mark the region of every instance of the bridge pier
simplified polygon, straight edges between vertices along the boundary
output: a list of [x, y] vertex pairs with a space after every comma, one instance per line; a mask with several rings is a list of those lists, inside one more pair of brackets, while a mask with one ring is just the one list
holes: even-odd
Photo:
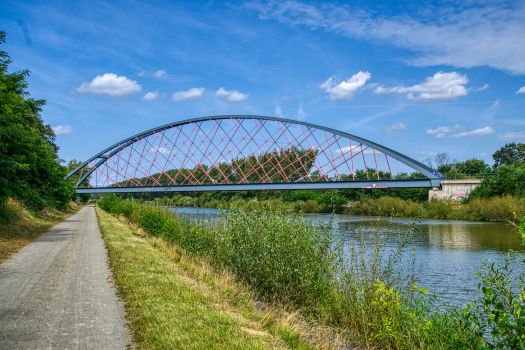
[[473, 189], [474, 190], [482, 181], [482, 179], [458, 179], [454, 180], [441, 180], [441, 189], [435, 187], [429, 190], [429, 201], [433, 199], [446, 200], [455, 202], [459, 202], [463, 199], [467, 197]]

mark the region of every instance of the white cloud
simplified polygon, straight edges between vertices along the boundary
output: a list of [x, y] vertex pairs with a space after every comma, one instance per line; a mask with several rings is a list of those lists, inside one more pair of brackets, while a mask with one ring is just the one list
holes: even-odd
[[104, 95], [111, 97], [125, 97], [131, 94], [135, 94], [141, 91], [141, 86], [135, 81], [131, 80], [124, 76], [119, 76], [112, 73], [107, 73], [103, 75], [95, 77], [89, 84], [85, 82], [75, 91], [86, 94]]
[[335, 149], [335, 153], [347, 153], [351, 151], [352, 150], [356, 150], [354, 149], [359, 148], [358, 146], [354, 146], [350, 147], [351, 146], [347, 146], [345, 147], [340, 148], [336, 150]]
[[477, 91], [481, 91], [486, 90], [489, 88], [489, 84], [485, 84], [485, 85], [479, 88], [473, 90]]
[[275, 115], [280, 118], [285, 118], [285, 117], [282, 112], [282, 110], [280, 106], [276, 106], [275, 109]]
[[150, 92], [146, 93], [144, 97], [143, 96], [143, 100], [149, 101], [153, 101], [157, 100], [159, 93], [158, 91], [154, 92]]
[[444, 73], [441, 71], [431, 77], [427, 77], [423, 83], [408, 87], [398, 86], [400, 87], [387, 88], [379, 87], [374, 90], [375, 93], [407, 93], [407, 99], [415, 101], [421, 101], [425, 102], [451, 99], [467, 95], [468, 92], [465, 86], [468, 82], [466, 75], [462, 75], [456, 72], [448, 73]]
[[205, 89], [203, 88], [193, 88], [186, 91], [181, 92], [177, 92], [172, 95], [172, 99], [174, 102], [178, 102], [189, 99], [197, 99], [202, 97]]
[[445, 138], [446, 136], [446, 134], [444, 133], [438, 133], [437, 135], [436, 133], [436, 138]]
[[325, 90], [329, 94], [329, 98], [333, 100], [346, 99], [352, 99], [360, 88], [362, 88], [371, 77], [371, 74], [368, 72], [364, 72], [360, 71], [356, 74], [355, 74], [350, 78], [344, 81], [338, 82], [336, 77], [331, 77], [327, 79], [324, 83], [320, 84], [320, 88]]
[[482, 128], [474, 130], [468, 132], [464, 132], [455, 134], [453, 134], [449, 137], [455, 138], [462, 137], [481, 136], [491, 134], [495, 132], [496, 131], [492, 128], [487, 126], [487, 127]]
[[520, 88], [516, 93], [516, 94], [525, 93], [525, 86], [524, 86]]
[[66, 134], [70, 134], [73, 130], [71, 126], [67, 125], [59, 125], [55, 127], [52, 127], [53, 132], [54, 130], [55, 135]]
[[505, 141], [512, 141], [525, 139], [525, 131], [520, 131], [522, 132], [507, 132], [499, 136], [499, 139]]
[[245, 94], [241, 93], [236, 90], [232, 90], [228, 91], [222, 87], [215, 93], [215, 97], [221, 98], [225, 98], [228, 102], [232, 102], [233, 103], [242, 101], [248, 98], [250, 94]]
[[164, 78], [167, 72], [165, 71], [167, 70], [159, 70], [155, 72], [154, 71], [153, 75], [155, 78], [160, 79]]
[[[374, 154], [374, 150], [370, 148], [369, 148], [364, 151], [362, 152], [365, 154]], [[383, 153], [377, 150], [375, 150], [375, 154], [377, 155], [379, 154], [383, 154]]]
[[307, 115], [307, 113], [305, 113], [303, 109], [302, 104], [300, 104], [297, 113], [297, 118], [299, 121], [303, 121]]
[[146, 75], [146, 72], [142, 71], [142, 72], [137, 73], [138, 76], [143, 77]]
[[274, 19], [284, 23], [307, 26], [313, 29], [320, 28], [350, 38], [390, 44], [411, 51], [415, 54], [406, 61], [414, 66], [429, 66], [444, 65], [458, 67], [468, 67], [487, 66], [508, 71], [514, 74], [525, 74], [525, 47], [522, 34], [525, 30], [525, 6], [523, 1], [508, 2], [496, 1], [472, 1], [465, 5], [461, 2], [446, 2], [439, 8], [421, 5], [413, 15], [404, 14], [385, 16], [349, 5], [325, 4], [310, 4], [293, 1], [267, 2], [253, 1], [243, 7], [256, 10], [262, 19]]
[[441, 126], [435, 129], [427, 129], [426, 133], [429, 134], [437, 134], [453, 132], [458, 131], [463, 129], [463, 126], [457, 125], [458, 124], [451, 126]]
[[[335, 150], [335, 153], [340, 154], [345, 154], [351, 151], [360, 152], [361, 152], [362, 149], [364, 154], [374, 154], [374, 151], [372, 148], [367, 148], [367, 147], [363, 145], [363, 147], [359, 146], [348, 146], [340, 148]], [[376, 155], [380, 154], [384, 154], [383, 153], [377, 150], [374, 150]]]
[[384, 130], [391, 133], [393, 132], [397, 132], [401, 131], [406, 130], [406, 125], [400, 122], [400, 123], [393, 125], [395, 126], [388, 127], [384, 127], [383, 130]]
[[149, 149], [150, 153], [158, 153], [165, 154], [169, 153], [169, 150], [164, 147], [156, 147], [154, 146]]

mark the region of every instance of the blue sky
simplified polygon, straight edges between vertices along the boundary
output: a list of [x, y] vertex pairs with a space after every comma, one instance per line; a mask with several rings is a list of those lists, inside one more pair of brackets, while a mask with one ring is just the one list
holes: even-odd
[[434, 153], [445, 152], [461, 160], [474, 157], [483, 158], [491, 165], [493, 152], [508, 142], [525, 142], [525, 3], [521, 1], [360, 1], [344, 2], [282, 1], [212, 2], [127, 1], [4, 1], [0, 5], [0, 29], [8, 32], [7, 43], [1, 47], [12, 57], [11, 70], [30, 69], [29, 88], [32, 97], [47, 100], [42, 117], [55, 128], [61, 158], [84, 160], [115, 142], [152, 127], [183, 119], [222, 114], [250, 114], [280, 116], [335, 128], [377, 142], [421, 161]]

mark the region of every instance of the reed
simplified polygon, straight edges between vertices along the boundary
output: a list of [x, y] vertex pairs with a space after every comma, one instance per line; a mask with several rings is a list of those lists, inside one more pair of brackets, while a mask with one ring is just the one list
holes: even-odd
[[518, 221], [525, 213], [525, 198], [519, 198], [509, 195], [500, 197], [496, 196], [487, 199], [483, 198], [474, 199], [463, 204], [448, 201], [434, 200], [423, 203], [414, 202], [410, 200], [404, 200], [399, 198], [383, 197], [376, 199], [366, 198], [354, 203], [345, 209], [345, 213], [353, 215], [386, 216], [394, 215], [405, 217], [414, 217], [420, 208], [424, 209], [423, 217], [427, 218], [442, 219], [450, 219], [480, 221]]

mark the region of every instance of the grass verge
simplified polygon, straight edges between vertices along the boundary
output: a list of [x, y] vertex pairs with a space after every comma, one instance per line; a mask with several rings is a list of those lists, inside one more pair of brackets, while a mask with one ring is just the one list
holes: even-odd
[[59, 211], [53, 208], [46, 208], [42, 211], [38, 213], [32, 213], [25, 209], [23, 205], [16, 200], [10, 199], [9, 202], [0, 208], [0, 263], [25, 246], [37, 238], [49, 229], [81, 209], [72, 202], [67, 207], [64, 211]]
[[339, 344], [337, 337], [328, 329], [310, 325], [296, 313], [289, 313], [266, 304], [254, 302], [253, 293], [230, 273], [214, 270], [202, 260], [194, 260], [175, 244], [158, 238], [148, 238], [141, 229], [129, 224], [124, 217], [116, 218], [97, 208], [99, 226], [107, 246], [114, 278], [126, 306], [127, 316], [132, 328], [134, 340], [138, 348], [165, 349], [295, 349], [330, 348], [332, 344]]

